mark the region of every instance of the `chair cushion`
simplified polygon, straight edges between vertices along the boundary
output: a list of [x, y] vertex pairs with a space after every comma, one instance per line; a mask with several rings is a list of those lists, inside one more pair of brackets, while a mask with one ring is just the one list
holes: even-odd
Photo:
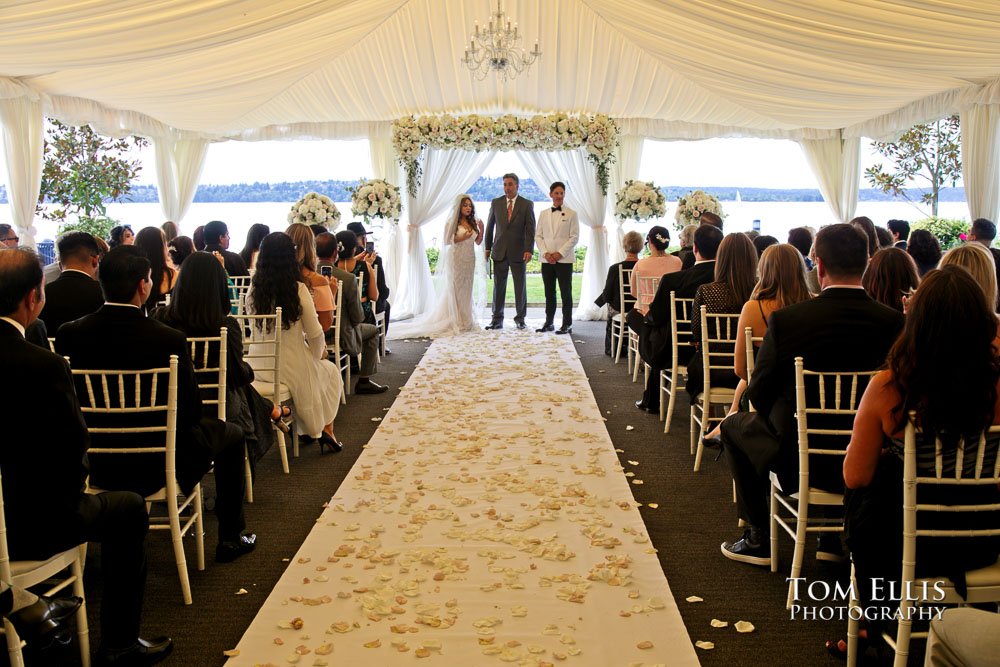
[[[255, 380], [252, 385], [256, 391], [265, 397], [269, 397], [273, 395], [273, 383], [259, 380]], [[278, 397], [279, 395], [278, 402], [284, 402], [292, 399], [289, 389], [284, 383], [280, 383]]]

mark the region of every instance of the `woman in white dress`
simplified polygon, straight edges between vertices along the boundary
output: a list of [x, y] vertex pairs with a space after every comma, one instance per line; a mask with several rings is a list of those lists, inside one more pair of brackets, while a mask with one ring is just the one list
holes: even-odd
[[[276, 232], [264, 237], [257, 258], [257, 267], [245, 302], [249, 314], [273, 314], [277, 306], [282, 308], [282, 348], [280, 378], [290, 391], [294, 407], [296, 431], [301, 437], [309, 441], [318, 439], [323, 453], [328, 446], [334, 453], [342, 449], [333, 434], [333, 421], [338, 411], [343, 381], [338, 367], [325, 360], [327, 354], [324, 335], [308, 288], [301, 280], [300, 266], [292, 239], [284, 233]], [[272, 335], [256, 325], [251, 332], [250, 355], [270, 353], [270, 345], [252, 343]], [[266, 364], [268, 360], [250, 358], [250, 364], [255, 367], [258, 381], [268, 382], [272, 379], [258, 367]]]
[[408, 322], [394, 323], [390, 338], [395, 339], [418, 337], [439, 337], [480, 330], [477, 314], [481, 311], [485, 304], [486, 285], [484, 260], [474, 246], [481, 244], [484, 236], [484, 224], [476, 217], [474, 203], [467, 193], [458, 196], [443, 233], [442, 249], [438, 261], [435, 305], [430, 310]]

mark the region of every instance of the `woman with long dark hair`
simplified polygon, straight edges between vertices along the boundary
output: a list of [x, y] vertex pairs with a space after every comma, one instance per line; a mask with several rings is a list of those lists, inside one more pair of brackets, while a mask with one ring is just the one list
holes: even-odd
[[180, 269], [183, 262], [187, 257], [196, 252], [192, 240], [186, 236], [176, 236], [168, 245], [168, 254], [172, 264], [176, 269]]
[[859, 216], [850, 220], [849, 224], [863, 232], [868, 240], [868, 252], [869, 258], [873, 257], [880, 247], [878, 237], [875, 226], [871, 219], [865, 216]]
[[107, 242], [110, 249], [123, 245], [132, 245], [134, 241], [134, 233], [129, 225], [117, 225], [110, 230]]
[[[902, 471], [904, 431], [911, 411], [924, 436], [917, 439], [917, 473], [934, 476], [936, 444], [938, 437], [944, 451], [954, 453], [961, 439], [975, 444], [985, 429], [1000, 422], [1000, 358], [994, 344], [998, 326], [994, 309], [969, 273], [956, 265], [929, 272], [909, 301], [904, 329], [891, 349], [885, 369], [872, 378], [861, 400], [842, 468], [848, 492], [845, 498], [845, 534], [855, 567], [859, 600], [863, 608], [897, 603], [873, 599], [873, 587], [899, 591], [902, 547]], [[918, 539], [917, 577], [942, 574], [960, 582], [967, 571], [994, 564], [1000, 554], [1000, 537], [967, 537], [958, 542], [931, 538]], [[921, 494], [920, 503], [955, 505], [971, 503], [1000, 503], [1000, 491], [996, 488], [954, 486]], [[997, 518], [988, 513], [969, 514], [958, 511], [948, 513], [947, 527], [930, 520], [921, 527], [960, 530], [997, 525]], [[985, 467], [992, 470], [997, 454], [997, 439], [992, 437], [987, 440]], [[877, 636], [878, 626], [869, 622], [868, 636]], [[941, 358], [942, 351], [956, 351], [945, 360]]]
[[942, 250], [938, 240], [930, 231], [923, 229], [917, 229], [912, 231], [907, 242], [906, 252], [911, 255], [917, 265], [918, 274], [921, 278], [929, 271], [936, 268], [942, 257]]
[[[333, 435], [333, 421], [338, 411], [343, 384], [339, 367], [325, 360], [327, 353], [324, 334], [307, 287], [300, 280], [301, 270], [294, 243], [288, 235], [278, 232], [267, 235], [261, 242], [256, 269], [246, 301], [247, 311], [252, 314], [273, 314], [278, 306], [282, 308], [282, 335], [281, 382], [289, 388], [294, 406], [296, 431], [308, 441], [319, 439], [322, 448], [327, 445], [333, 451], [340, 451], [342, 447]], [[272, 334], [269, 323], [267, 331], [259, 324], [252, 329], [251, 342]], [[270, 346], [251, 344], [251, 353], [267, 353]], [[260, 377], [265, 383], [272, 378]], [[258, 375], [266, 375], [257, 368]]]
[[245, 244], [243, 248], [239, 253], [248, 269], [252, 271], [256, 269], [256, 259], [259, 251], [260, 241], [270, 233], [269, 226], [258, 223], [252, 225], [248, 231]]
[[904, 298], [916, 289], [919, 283], [916, 264], [911, 256], [900, 248], [888, 247], [880, 250], [872, 257], [862, 279], [862, 284], [867, 294], [873, 299], [898, 311], [903, 312]]
[[143, 255], [150, 261], [151, 270], [152, 290], [146, 302], [147, 309], [152, 310], [173, 287], [177, 278], [177, 271], [170, 268], [167, 250], [162, 231], [155, 227], [148, 227], [141, 230], [136, 236], [134, 246], [142, 251]]
[[[231, 316], [226, 273], [215, 255], [198, 251], [187, 258], [174, 289], [170, 304], [153, 311], [152, 317], [182, 332], [188, 337], [216, 337], [222, 327], [227, 330], [226, 421], [236, 424], [243, 430], [254, 463], [270, 448], [274, 440], [272, 421], [285, 431], [287, 427], [280, 421], [283, 411], [261, 396], [252, 386], [254, 371], [243, 359], [243, 327]], [[208, 366], [214, 366], [218, 360], [209, 356]], [[214, 394], [206, 397], [214, 399]]]
[[177, 224], [172, 221], [165, 221], [160, 227], [164, 235], [164, 239], [168, 244], [179, 235], [179, 230]]

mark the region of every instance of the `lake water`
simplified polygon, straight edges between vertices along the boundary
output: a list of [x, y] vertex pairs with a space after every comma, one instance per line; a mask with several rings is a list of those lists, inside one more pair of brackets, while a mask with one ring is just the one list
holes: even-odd
[[[774, 236], [784, 242], [788, 230], [801, 225], [815, 228], [836, 222], [826, 202], [722, 202], [726, 213], [725, 228], [727, 232], [751, 230], [754, 219], [761, 220], [760, 233]], [[189, 236], [195, 227], [212, 220], [223, 220], [229, 225], [232, 250], [242, 249], [248, 228], [255, 223], [267, 224], [273, 232], [282, 230], [287, 226], [286, 217], [291, 203], [264, 202], [260, 203], [193, 203], [181, 226], [182, 233]], [[149, 226], [159, 226], [164, 220], [159, 203], [128, 203], [108, 205], [108, 216], [131, 225], [134, 231]], [[926, 216], [911, 205], [904, 202], [859, 202], [856, 214], [868, 216], [880, 227], [890, 219], [916, 220]], [[946, 202], [940, 204], [939, 213], [942, 217], [969, 219], [969, 210], [964, 202]], [[437, 246], [444, 222], [443, 217], [422, 227], [427, 247]], [[56, 235], [56, 224], [39, 218], [37, 240], [54, 239]], [[656, 222], [670, 229], [672, 239], [676, 240], [673, 224], [673, 206], [667, 217]], [[626, 223], [623, 229], [644, 232], [653, 223]], [[10, 206], [0, 205], [0, 222], [11, 223]], [[350, 203], [336, 203], [346, 222], [350, 220]], [[476, 202], [477, 213], [485, 220], [489, 206], [488, 202]], [[589, 235], [585, 229], [581, 236], [581, 246], [589, 243]], [[536, 215], [546, 208], [546, 204], [538, 201], [535, 205]], [[375, 227], [376, 238], [380, 230]]]

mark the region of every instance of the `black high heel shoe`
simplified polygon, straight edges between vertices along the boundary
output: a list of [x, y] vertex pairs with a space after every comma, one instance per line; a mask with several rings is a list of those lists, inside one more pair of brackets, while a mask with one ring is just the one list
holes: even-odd
[[321, 454], [326, 454], [326, 447], [329, 447], [332, 453], [337, 453], [343, 450], [343, 445], [335, 440], [330, 434], [324, 431], [318, 440]]

